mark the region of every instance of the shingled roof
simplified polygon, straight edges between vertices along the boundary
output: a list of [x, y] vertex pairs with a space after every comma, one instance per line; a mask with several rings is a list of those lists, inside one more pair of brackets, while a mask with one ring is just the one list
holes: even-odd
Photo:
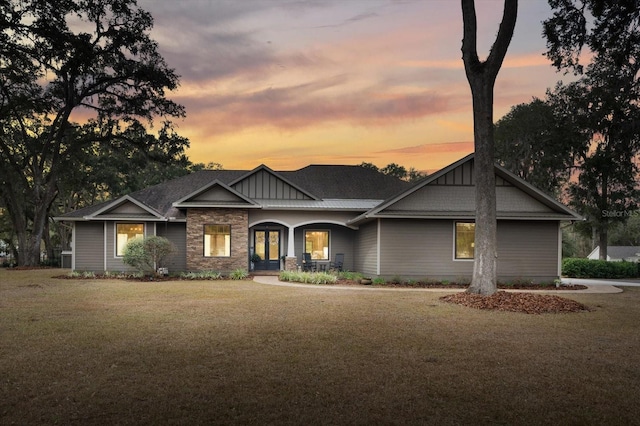
[[[275, 171], [277, 175], [321, 199], [368, 200], [384, 200], [406, 189], [411, 184], [391, 176], [385, 175], [377, 171], [359, 166], [331, 165], [311, 165], [295, 171]], [[131, 193], [129, 196], [142, 204], [151, 208], [166, 217], [172, 216], [179, 213], [174, 210], [173, 203], [216, 180], [226, 184], [235, 182], [252, 172], [248, 170], [202, 170]], [[87, 207], [64, 215], [63, 218], [78, 218], [93, 214], [112, 201]]]

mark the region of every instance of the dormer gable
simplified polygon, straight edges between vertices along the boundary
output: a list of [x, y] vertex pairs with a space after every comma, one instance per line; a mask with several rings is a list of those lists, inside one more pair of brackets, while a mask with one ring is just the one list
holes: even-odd
[[232, 188], [218, 180], [214, 181], [202, 187], [173, 203], [173, 206], [178, 208], [201, 207], [248, 208], [259, 208], [260, 206], [251, 199], [236, 191]]
[[266, 199], [289, 200], [318, 200], [319, 198], [293, 183], [265, 165], [261, 165], [245, 175], [230, 183], [229, 186], [239, 193], [251, 199]]

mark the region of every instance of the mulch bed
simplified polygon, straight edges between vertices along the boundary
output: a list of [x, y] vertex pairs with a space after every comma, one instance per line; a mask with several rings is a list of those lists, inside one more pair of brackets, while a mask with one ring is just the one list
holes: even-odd
[[[378, 285], [374, 284], [366, 285], [367, 287], [402, 288], [448, 289], [465, 289], [469, 287], [469, 284], [432, 282], [405, 282], [401, 283], [387, 283]], [[587, 289], [587, 286], [581, 285], [560, 285], [560, 286], [545, 284], [536, 284], [522, 283], [520, 284], [498, 284], [498, 289], [505, 290], [509, 289], [514, 290], [525, 290], [529, 291], [538, 290], [550, 291], [571, 290], [582, 290]], [[333, 285], [352, 285], [361, 286], [360, 282], [353, 280], [339, 280]]]
[[545, 295], [530, 293], [511, 293], [503, 291], [499, 291], [490, 296], [485, 296], [463, 292], [441, 297], [440, 300], [473, 308], [479, 309], [526, 313], [531, 314], [583, 312], [590, 311], [588, 307], [576, 301], [564, 298], [554, 295]]

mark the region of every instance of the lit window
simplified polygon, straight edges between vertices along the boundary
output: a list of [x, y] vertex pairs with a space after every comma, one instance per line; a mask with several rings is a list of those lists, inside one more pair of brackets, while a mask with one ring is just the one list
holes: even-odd
[[209, 257], [230, 257], [231, 253], [230, 246], [230, 225], [204, 225], [204, 256]]
[[116, 256], [120, 257], [124, 255], [124, 250], [128, 241], [134, 238], [140, 238], [144, 237], [144, 224], [120, 223], [116, 225]]
[[455, 227], [455, 259], [474, 259], [475, 233], [475, 223], [471, 222], [456, 222]]
[[305, 231], [305, 252], [311, 253], [311, 258], [314, 260], [329, 260], [329, 231]]

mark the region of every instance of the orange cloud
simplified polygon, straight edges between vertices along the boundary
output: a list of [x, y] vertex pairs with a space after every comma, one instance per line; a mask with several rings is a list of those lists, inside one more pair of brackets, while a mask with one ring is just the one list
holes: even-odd
[[440, 153], [463, 152], [469, 152], [473, 151], [473, 141], [465, 141], [463, 142], [427, 143], [420, 145], [386, 150], [376, 152], [382, 154], [425, 154]]

